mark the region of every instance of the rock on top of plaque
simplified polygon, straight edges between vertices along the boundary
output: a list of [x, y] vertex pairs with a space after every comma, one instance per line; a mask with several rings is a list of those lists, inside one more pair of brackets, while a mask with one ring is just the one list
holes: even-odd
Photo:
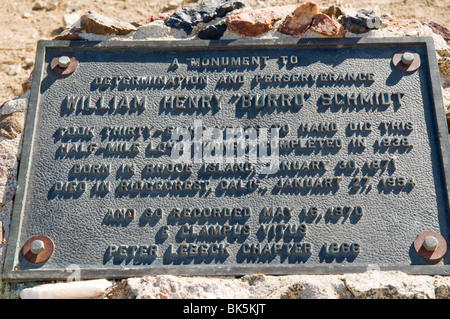
[[165, 24], [170, 27], [183, 30], [190, 35], [194, 27], [200, 23], [207, 23], [218, 17], [224, 17], [227, 13], [237, 9], [249, 8], [249, 6], [245, 0], [209, 0], [192, 7], [183, 7], [181, 10], [177, 11], [172, 15], [164, 19]]

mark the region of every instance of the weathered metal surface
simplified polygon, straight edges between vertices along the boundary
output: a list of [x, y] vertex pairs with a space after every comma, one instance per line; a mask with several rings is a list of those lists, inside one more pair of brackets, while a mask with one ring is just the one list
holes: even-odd
[[[67, 278], [75, 268], [82, 278], [116, 278], [149, 274], [208, 275], [262, 273], [273, 274], [356, 272], [374, 268], [402, 270], [411, 273], [448, 273], [449, 256], [442, 255], [439, 262], [430, 262], [414, 247], [417, 236], [427, 231], [435, 232], [448, 242], [448, 190], [449, 148], [436, 60], [432, 40], [423, 38], [397, 38], [393, 39], [337, 39], [207, 42], [41, 42], [38, 49], [13, 216], [4, 270], [4, 279], [34, 279]], [[263, 172], [267, 164], [261, 157], [252, 158], [248, 148], [243, 163], [235, 161], [239, 148], [230, 147], [229, 163], [222, 157], [220, 166], [206, 156], [212, 145], [206, 137], [208, 127], [224, 139], [228, 128], [247, 130], [248, 135], [275, 132], [279, 133], [279, 153], [276, 157], [276, 142], [269, 147], [274, 170]], [[48, 260], [37, 265], [26, 261], [22, 252], [24, 244], [35, 235], [45, 235], [54, 241], [54, 253]], [[174, 164], [172, 150], [181, 151], [174, 143], [188, 136], [201, 143], [187, 149], [187, 163]], [[414, 72], [403, 72], [397, 68], [400, 51], [413, 51], [421, 61]], [[70, 75], [54, 74], [61, 55], [72, 56], [79, 63]], [[174, 132], [187, 134], [175, 138]], [[227, 154], [219, 150], [210, 155]], [[265, 151], [260, 143], [257, 151]], [[189, 130], [176, 131], [183, 126]]]

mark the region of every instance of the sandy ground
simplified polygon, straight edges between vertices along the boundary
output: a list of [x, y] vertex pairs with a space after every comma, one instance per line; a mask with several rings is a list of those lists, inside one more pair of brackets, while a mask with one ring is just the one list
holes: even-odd
[[[149, 1], [141, 0], [79, 0], [75, 1], [65, 0], [0, 0], [0, 105], [12, 98], [21, 95], [22, 91], [21, 84], [29, 75], [33, 67], [37, 41], [43, 39], [51, 39], [63, 31], [64, 27], [63, 16], [75, 5], [79, 6], [81, 12], [83, 13], [89, 10], [94, 10], [104, 15], [129, 22], [145, 23], [146, 18], [154, 13], [175, 11], [177, 6], [195, 5], [200, 0], [169, 0], [163, 1], [153, 0]], [[415, 18], [423, 22], [434, 21], [450, 29], [450, 0], [396, 0], [392, 1], [384, 0], [365, 1], [349, 0], [338, 0], [336, 1], [313, 1], [321, 6], [336, 5], [343, 7], [366, 8], [374, 8], [398, 18]], [[255, 8], [300, 3], [305, 1], [287, 0], [247, 0]], [[41, 4], [42, 9], [38, 9], [37, 3]]]

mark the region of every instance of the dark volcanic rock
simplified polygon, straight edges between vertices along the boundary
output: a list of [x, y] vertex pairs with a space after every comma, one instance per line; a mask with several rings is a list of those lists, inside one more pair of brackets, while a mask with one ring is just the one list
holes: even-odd
[[201, 29], [198, 33], [198, 37], [201, 39], [205, 39], [214, 40], [220, 39], [223, 35], [227, 28], [227, 24], [225, 23], [220, 23], [215, 25], [211, 25], [202, 30]]
[[376, 29], [380, 28], [381, 24], [381, 19], [374, 15], [372, 11], [364, 10], [360, 10], [355, 16], [351, 16], [346, 14], [340, 15], [338, 22], [343, 26], [345, 30], [358, 34], [367, 32], [372, 29]]
[[249, 7], [245, 0], [210, 0], [198, 4], [192, 7], [184, 7], [170, 16], [164, 19], [165, 24], [170, 27], [183, 30], [189, 35], [192, 31], [193, 27], [201, 23], [206, 23], [218, 17], [224, 17], [227, 13], [237, 9], [245, 8]]

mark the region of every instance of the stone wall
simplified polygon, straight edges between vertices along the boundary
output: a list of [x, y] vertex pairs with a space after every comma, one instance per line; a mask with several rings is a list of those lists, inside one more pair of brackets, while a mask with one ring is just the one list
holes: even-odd
[[[439, 67], [446, 115], [450, 127], [450, 31], [437, 23], [430, 21], [424, 23], [417, 20], [399, 20], [385, 13], [362, 9], [341, 9], [335, 6], [322, 8], [311, 2], [289, 6], [253, 9], [243, 0], [210, 0], [191, 7], [186, 7], [172, 14], [159, 14], [149, 17], [144, 25], [133, 24], [100, 15], [91, 11], [80, 16], [72, 26], [54, 39], [115, 41], [148, 40], [237, 39], [244, 38], [363, 37], [431, 36], [434, 40]], [[116, 282], [105, 280], [63, 283], [40, 286], [36, 283], [2, 283], [2, 298], [27, 298], [243, 298], [341, 298], [345, 299], [362, 298], [414, 298], [447, 299], [450, 295], [450, 278], [439, 276], [413, 276], [398, 272], [383, 272], [373, 270], [360, 274], [301, 276], [268, 276], [257, 274], [236, 278], [177, 277], [166, 275], [153, 277], [131, 278]], [[21, 152], [21, 142], [30, 91], [31, 77], [22, 85], [24, 92], [22, 96], [6, 102], [0, 108], [0, 263], [3, 263], [11, 216], [13, 199], [17, 184], [17, 170]]]

